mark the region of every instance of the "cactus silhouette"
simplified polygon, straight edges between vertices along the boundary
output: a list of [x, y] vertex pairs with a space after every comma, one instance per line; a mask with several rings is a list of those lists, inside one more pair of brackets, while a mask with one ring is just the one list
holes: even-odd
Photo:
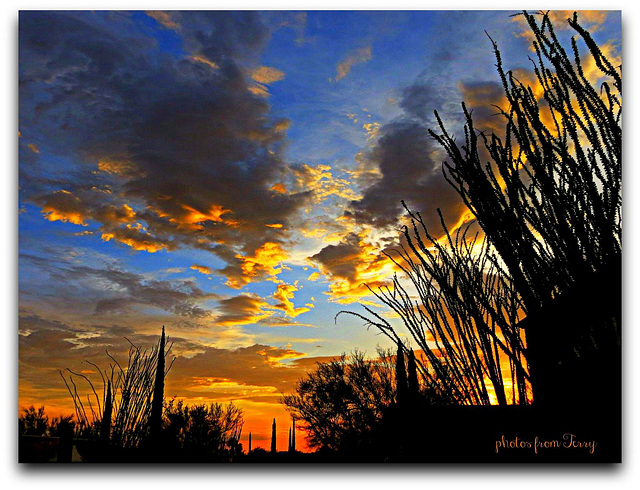
[[400, 406], [406, 402], [407, 394], [407, 377], [405, 367], [404, 356], [402, 346], [402, 344], [399, 340], [398, 343], [396, 361], [396, 401]]
[[150, 420], [150, 436], [153, 441], [157, 441], [159, 438], [161, 428], [162, 416], [162, 411], [164, 395], [165, 347], [165, 329], [163, 325], [160, 344], [157, 356], [157, 363], [154, 389]]
[[110, 438], [111, 422], [113, 406], [112, 403], [112, 397], [111, 382], [112, 381], [108, 380], [107, 385], [107, 391], [103, 414], [102, 416], [100, 434], [100, 438], [103, 445], [108, 445]]
[[274, 453], [276, 452], [276, 420], [274, 417], [272, 425], [271, 448], [271, 452]]
[[413, 349], [410, 349], [408, 357], [407, 368], [407, 377], [408, 383], [409, 397], [411, 401], [415, 401], [419, 394], [419, 385], [417, 373], [417, 367], [415, 355]]

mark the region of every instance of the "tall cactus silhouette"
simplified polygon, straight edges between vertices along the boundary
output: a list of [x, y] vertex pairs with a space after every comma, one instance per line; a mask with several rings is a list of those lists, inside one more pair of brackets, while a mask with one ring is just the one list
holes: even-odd
[[163, 325], [159, 349], [157, 355], [157, 363], [155, 381], [150, 420], [150, 436], [153, 442], [157, 442], [159, 438], [160, 434], [162, 418], [162, 411], [164, 396], [165, 354], [165, 329]]
[[108, 445], [110, 438], [111, 423], [113, 406], [112, 401], [112, 395], [111, 382], [109, 379], [107, 382], [107, 391], [102, 419], [101, 421], [100, 438], [103, 445]]
[[271, 448], [271, 452], [276, 454], [276, 420], [274, 417], [272, 425]]
[[408, 383], [409, 397], [412, 402], [416, 400], [419, 394], [419, 385], [417, 373], [417, 367], [415, 355], [413, 349], [410, 349], [409, 352], [407, 366], [407, 377]]
[[248, 454], [251, 453], [252, 449], [252, 435], [250, 431], [248, 441]]
[[295, 452], [296, 451], [295, 442], [295, 417], [296, 416], [292, 417], [292, 425], [291, 444], [291, 448], [292, 452]]
[[403, 405], [406, 401], [407, 397], [407, 378], [402, 344], [399, 340], [397, 344], [396, 369], [396, 401], [399, 405]]

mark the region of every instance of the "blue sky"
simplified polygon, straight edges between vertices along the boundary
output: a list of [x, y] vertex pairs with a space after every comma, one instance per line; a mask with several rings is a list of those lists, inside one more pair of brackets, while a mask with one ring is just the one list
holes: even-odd
[[[191, 402], [236, 400], [247, 410], [249, 423], [257, 427], [278, 408], [277, 397], [318, 360], [358, 348], [374, 355], [376, 345], [390, 345], [355, 318], [333, 318], [341, 310], [362, 311], [357, 303], [375, 301], [362, 284], [383, 285], [393, 269], [380, 253], [398, 243], [403, 200], [423, 214], [430, 226], [437, 226], [436, 208], [441, 208], [448, 224], [459, 223], [466, 211], [439, 172], [443, 154], [425, 131], [436, 126], [432, 110], [437, 109], [450, 129], [461, 134], [461, 100], [477, 110], [479, 124], [496, 124], [485, 105], [501, 101], [489, 34], [500, 46], [505, 65], [526, 77], [532, 69], [525, 28], [510, 11], [270, 12], [24, 12], [20, 14], [19, 57], [19, 254], [20, 404], [43, 403], [63, 411], [69, 403], [56, 370], [79, 367], [85, 359], [99, 359], [105, 348], [122, 355], [128, 347], [124, 337], [149, 346], [165, 324], [178, 358], [167, 384], [172, 393]], [[620, 13], [584, 13], [585, 24], [612, 57], [620, 57]]]

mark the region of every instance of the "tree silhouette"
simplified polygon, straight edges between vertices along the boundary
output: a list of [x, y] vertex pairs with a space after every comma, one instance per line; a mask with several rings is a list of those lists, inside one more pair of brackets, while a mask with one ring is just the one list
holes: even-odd
[[242, 447], [239, 443], [244, 423], [242, 410], [232, 403], [225, 406], [218, 403], [190, 406], [184, 404], [182, 400], [170, 400], [164, 407], [162, 441], [161, 439], [163, 453], [159, 455], [159, 460], [168, 460], [174, 462], [230, 462], [242, 452]]
[[293, 394], [283, 396], [281, 400], [296, 420], [301, 422], [300, 428], [307, 433], [307, 442], [311, 448], [336, 450], [359, 445], [370, 439], [373, 428], [382, 418], [384, 409], [395, 402], [395, 373], [394, 356], [381, 351], [379, 358], [374, 360], [367, 360], [363, 353], [356, 351], [350, 356], [343, 355], [332, 361], [318, 364], [315, 370], [309, 373], [299, 381]]

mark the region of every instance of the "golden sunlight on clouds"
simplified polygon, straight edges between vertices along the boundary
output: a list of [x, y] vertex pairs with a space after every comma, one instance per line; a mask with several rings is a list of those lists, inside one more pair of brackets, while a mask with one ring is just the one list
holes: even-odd
[[195, 270], [205, 275], [211, 275], [213, 274], [213, 270], [209, 267], [197, 264], [194, 264], [189, 268]]
[[253, 80], [261, 84], [269, 84], [277, 82], [283, 80], [285, 77], [285, 73], [273, 67], [264, 66], [260, 66], [260, 67], [252, 71], [251, 76]]
[[306, 190], [313, 191], [314, 201], [316, 203], [320, 202], [332, 196], [348, 200], [356, 200], [360, 198], [358, 194], [354, 189], [352, 183], [345, 179], [334, 177], [331, 166], [322, 164], [314, 166], [303, 164], [296, 171], [296, 182], [299, 188]]
[[179, 29], [179, 24], [174, 21], [171, 16], [170, 12], [160, 11], [146, 11], [146, 14], [154, 19], [159, 23], [168, 29], [175, 30]]
[[253, 256], [244, 256], [239, 254], [235, 257], [241, 261], [241, 277], [229, 277], [226, 284], [230, 287], [238, 289], [250, 282], [252, 278], [267, 276], [268, 279], [274, 281], [277, 275], [283, 270], [280, 264], [288, 258], [287, 252], [282, 248], [280, 244], [273, 242], [266, 242], [256, 250]]
[[330, 279], [329, 291], [325, 294], [329, 295], [331, 301], [341, 304], [348, 304], [358, 301], [363, 302], [362, 298], [371, 294], [366, 285], [374, 289], [384, 284], [393, 271], [393, 264], [380, 253], [380, 246], [371, 242], [372, 238], [368, 230], [364, 230], [359, 234], [352, 233], [341, 242], [335, 245], [328, 245], [310, 259], [319, 266], [321, 273]]
[[268, 85], [269, 85], [282, 80], [285, 78], [285, 73], [273, 67], [261, 66], [251, 71], [250, 76], [255, 83], [247, 88], [248, 90], [256, 96], [265, 97], [269, 97]]
[[336, 76], [332, 81], [339, 81], [348, 75], [354, 65], [364, 63], [372, 59], [372, 46], [369, 45], [350, 52], [347, 56], [336, 68]]
[[[605, 10], [578, 10], [578, 21], [591, 32], [597, 31], [599, 27], [605, 20], [609, 12]], [[572, 18], [575, 10], [551, 10], [547, 12], [553, 25], [555, 31], [571, 29], [566, 19]], [[529, 27], [526, 20], [523, 15], [515, 15], [512, 20], [518, 25], [519, 32], [513, 33], [518, 37], [525, 38], [529, 43], [529, 50], [534, 51], [532, 43], [536, 37]]]
[[135, 221], [136, 214], [130, 206], [126, 204], [119, 207], [108, 205], [101, 206], [96, 213], [96, 218], [103, 223], [131, 223]]
[[248, 293], [220, 300], [220, 308], [221, 313], [215, 320], [217, 325], [228, 326], [234, 326], [251, 324], [256, 323], [274, 314], [269, 304], [257, 295]]
[[98, 171], [110, 174], [124, 174], [133, 171], [133, 165], [128, 162], [110, 160], [108, 161], [98, 161]]
[[286, 194], [287, 192], [286, 186], [282, 183], [278, 183], [274, 185], [273, 185], [270, 190], [282, 194]]
[[[582, 58], [582, 65], [585, 76], [592, 84], [597, 84], [604, 76], [601, 70], [597, 66], [593, 57], [590, 53]], [[617, 45], [612, 40], [599, 46], [602, 53], [611, 63], [615, 68], [619, 68], [622, 64], [621, 54]], [[602, 97], [606, 97], [604, 93]]]
[[295, 351], [289, 347], [285, 348], [285, 349], [273, 347], [269, 347], [257, 352], [257, 354], [263, 356], [267, 363], [272, 365], [276, 365], [286, 367], [285, 365], [280, 362], [291, 359], [298, 359], [303, 358], [307, 355], [304, 353]]
[[215, 70], [219, 69], [219, 68], [218, 64], [200, 55], [191, 55], [190, 59], [197, 62], [202, 63], [206, 65]]
[[204, 213], [192, 207], [186, 205], [182, 205], [182, 208], [189, 213], [182, 219], [188, 224], [192, 224], [201, 223], [206, 221], [223, 222], [222, 215], [231, 212], [223, 207], [215, 204], [211, 206], [209, 211]]
[[381, 124], [377, 122], [372, 122], [374, 123], [367, 123], [363, 124], [363, 128], [367, 132], [368, 138], [368, 139], [372, 139], [376, 137], [378, 135]]
[[107, 241], [114, 240], [129, 246], [135, 250], [153, 253], [163, 250], [173, 250], [177, 247], [170, 242], [157, 239], [150, 235], [139, 222], [134, 225], [127, 224], [126, 227], [116, 228], [108, 232], [104, 232], [101, 236], [102, 240]]
[[65, 190], [58, 190], [47, 198], [41, 210], [45, 218], [49, 221], [56, 221], [69, 222], [78, 225], [87, 226], [84, 220], [88, 217], [84, 214], [86, 208], [78, 197]]
[[293, 284], [277, 284], [277, 290], [272, 297], [279, 301], [274, 307], [283, 311], [289, 317], [294, 318], [303, 313], [310, 311], [309, 307], [295, 307], [292, 301], [295, 292], [298, 291], [298, 280]]

